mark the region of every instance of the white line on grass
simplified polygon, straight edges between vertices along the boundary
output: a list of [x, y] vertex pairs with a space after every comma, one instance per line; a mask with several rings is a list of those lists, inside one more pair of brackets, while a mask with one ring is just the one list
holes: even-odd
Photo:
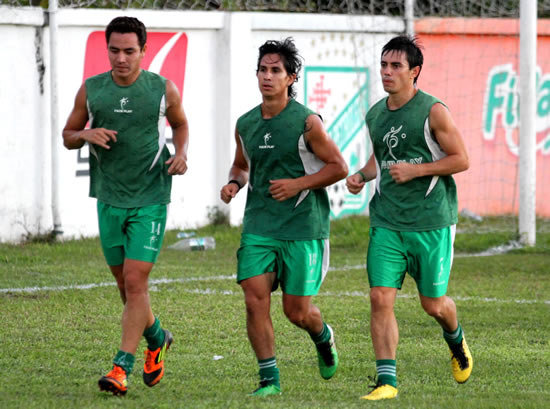
[[[0, 294], [5, 293], [33, 293], [43, 291], [49, 291], [80, 290], [86, 290], [100, 287], [115, 286], [116, 282], [96, 283], [79, 285], [57, 286], [32, 287], [16, 288], [0, 288]], [[222, 280], [229, 279], [235, 279], [236, 275], [232, 275], [228, 276], [196, 277], [187, 278], [173, 279], [164, 278], [160, 279], [152, 279], [148, 282], [153, 285], [157, 284], [180, 283], [194, 281]], [[360, 265], [336, 267], [329, 267], [329, 271], [342, 271], [363, 270], [367, 268], [365, 264]], [[471, 254], [455, 254], [454, 258], [467, 257], [488, 256], [498, 254], [500, 254], [492, 249], [481, 253]], [[506, 248], [504, 252], [512, 248], [517, 248], [515, 245], [510, 248]]]
[[[453, 296], [451, 297], [455, 300], [464, 301], [474, 301], [488, 303], [506, 303], [529, 304], [537, 304], [539, 303], [550, 304], [550, 300], [543, 301], [539, 300], [506, 299], [501, 299], [485, 297], [475, 297]], [[184, 289], [183, 291], [187, 293], [206, 295], [241, 295], [243, 291], [221, 290], [207, 288], [205, 289]], [[369, 294], [361, 291], [343, 292], [332, 292], [321, 292], [316, 295], [319, 296], [342, 297], [354, 297], [367, 298]], [[405, 293], [397, 295], [397, 298], [410, 299], [417, 298], [418, 294], [410, 294]], [[275, 295], [280, 295], [280, 293], [275, 293]]]
[[[32, 293], [50, 291], [86, 290], [103, 287], [115, 286], [116, 282], [104, 282], [79, 285], [57, 286], [32, 287], [16, 288], [0, 288], [0, 294], [15, 293]], [[151, 291], [158, 291], [153, 287], [158, 284], [164, 284], [211, 281], [233, 280], [237, 279], [235, 275], [220, 275], [216, 276], [209, 276], [171, 279], [167, 278], [152, 279], [148, 282], [152, 286]], [[461, 301], [471, 301], [503, 303], [532, 304], [542, 303], [550, 305], [550, 300], [543, 300], [501, 299], [485, 297], [475, 297], [453, 296], [453, 299]], [[183, 291], [187, 293], [210, 295], [231, 295], [242, 294], [241, 291], [226, 290], [200, 289], [184, 289]], [[348, 297], [361, 297], [366, 298], [370, 294], [360, 291], [353, 291], [349, 292], [320, 292], [317, 296]], [[356, 266], [348, 266], [329, 268], [332, 271], [343, 271], [365, 269], [365, 265], [358, 265]], [[416, 298], [418, 294], [409, 294], [403, 293], [396, 296], [399, 298]]]
[[[32, 293], [46, 291], [54, 291], [77, 290], [85, 290], [102, 287], [115, 286], [116, 282], [111, 282], [95, 283], [79, 285], [57, 286], [32, 287], [16, 288], [0, 288], [0, 293]], [[220, 275], [221, 276], [201, 277], [194, 277], [174, 279], [163, 278], [159, 279], [153, 279], [149, 280], [150, 285], [162, 284], [179, 283], [198, 281], [210, 281], [236, 279], [236, 275], [230, 275], [226, 276]]]
[[[0, 293], [33, 293], [45, 291], [85, 290], [102, 287], [115, 286], [117, 282], [111, 282], [95, 283], [78, 285], [33, 287], [13, 288], [0, 288]], [[171, 279], [167, 278], [153, 279], [149, 280], [149, 285], [177, 283], [182, 283], [196, 281], [225, 280], [236, 279], [236, 275], [218, 275], [220, 276], [191, 277], [187, 278]], [[346, 266], [339, 268], [329, 268], [329, 271], [342, 271], [364, 269], [365, 265], [359, 265], [355, 266]]]

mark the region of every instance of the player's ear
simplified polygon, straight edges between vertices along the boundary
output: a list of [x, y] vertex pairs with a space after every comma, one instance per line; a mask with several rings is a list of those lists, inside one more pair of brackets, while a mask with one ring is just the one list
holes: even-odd
[[297, 74], [293, 73], [295, 74], [289, 74], [289, 77], [288, 86], [292, 85], [295, 81], [296, 83]]
[[142, 54], [146, 54], [145, 53], [147, 49], [147, 43], [145, 43], [141, 51]]
[[420, 66], [416, 66], [411, 69], [411, 75], [413, 79], [417, 77], [419, 77], [418, 76], [420, 72], [421, 67]]

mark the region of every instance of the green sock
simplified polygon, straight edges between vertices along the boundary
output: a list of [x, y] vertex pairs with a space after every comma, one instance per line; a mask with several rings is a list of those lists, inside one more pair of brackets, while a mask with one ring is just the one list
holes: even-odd
[[378, 380], [379, 384], [388, 384], [394, 387], [397, 387], [396, 368], [396, 360], [386, 359], [376, 360], [376, 368]]
[[129, 376], [133, 368], [135, 361], [135, 357], [133, 354], [119, 350], [113, 360], [113, 364], [123, 368], [126, 373], [127, 376]]
[[315, 344], [319, 344], [321, 343], [328, 342], [330, 339], [330, 332], [326, 323], [324, 321], [323, 323], [323, 327], [322, 331], [318, 334], [314, 335], [310, 333], [309, 335]]
[[269, 384], [273, 384], [280, 388], [280, 383], [279, 370], [276, 361], [275, 355], [274, 357], [262, 360], [258, 359], [260, 381], [264, 381]]
[[456, 330], [450, 333], [449, 333], [444, 330], [443, 331], [443, 336], [449, 346], [454, 344], [455, 345], [461, 343], [463, 338], [463, 332], [462, 328], [460, 324], [458, 324], [458, 326]]
[[165, 335], [164, 331], [161, 327], [160, 322], [156, 317], [153, 325], [145, 330], [143, 334], [147, 341], [149, 350], [154, 351], [160, 347], [164, 341]]

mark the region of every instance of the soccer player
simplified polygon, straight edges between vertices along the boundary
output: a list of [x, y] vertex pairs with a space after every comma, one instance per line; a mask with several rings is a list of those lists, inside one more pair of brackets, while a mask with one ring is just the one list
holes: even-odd
[[[87, 142], [90, 150], [90, 196], [97, 198], [97, 205], [100, 239], [106, 261], [116, 280], [124, 307], [122, 315], [122, 338], [120, 347], [113, 361], [113, 369], [98, 381], [101, 390], [123, 395], [127, 392], [127, 377], [131, 374], [137, 348], [142, 334], [147, 340], [143, 378], [146, 385], [153, 386], [163, 378], [165, 353], [174, 340], [170, 331], [163, 329], [151, 309], [148, 291], [148, 278], [162, 245], [167, 215], [167, 207], [170, 200], [172, 175], [184, 174], [187, 168], [188, 124], [179, 93], [174, 83], [158, 75], [139, 68], [146, 51], [146, 29], [142, 22], [133, 17], [117, 17], [106, 27], [106, 40], [111, 70], [86, 80], [77, 93], [74, 106], [63, 131], [64, 145], [69, 149], [79, 149]], [[166, 118], [172, 127], [175, 154], [172, 158], [165, 143], [164, 128]], [[89, 120], [91, 129], [84, 129]]]
[[235, 128], [236, 151], [228, 182], [221, 190], [221, 199], [228, 204], [248, 182], [247, 197], [240, 248], [237, 253], [238, 263], [237, 281], [243, 289], [246, 307], [248, 337], [258, 361], [260, 385], [251, 395], [258, 396], [281, 394], [279, 372], [275, 355], [274, 334], [270, 312], [271, 293], [280, 285], [283, 293], [282, 302], [285, 315], [292, 323], [308, 332], [316, 347], [320, 372], [323, 379], [331, 379], [338, 366], [338, 355], [335, 347], [333, 329], [323, 321], [320, 311], [311, 301], [312, 296], [317, 294], [328, 268], [329, 254], [329, 201], [325, 187], [345, 177], [348, 171], [342, 155], [325, 130], [320, 116], [296, 101], [293, 85], [297, 80], [301, 65], [300, 57], [291, 37], [281, 41], [267, 41], [259, 49], [257, 76], [262, 103], [239, 118]]
[[473, 361], [457, 317], [455, 302], [446, 295], [453, 255], [453, 244], [457, 219], [457, 194], [452, 174], [466, 170], [469, 166], [468, 156], [461, 136], [447, 108], [441, 101], [417, 88], [416, 83], [423, 64], [423, 56], [416, 39], [406, 36], [398, 36], [389, 41], [382, 49], [380, 70], [383, 87], [388, 95], [373, 106], [366, 115], [366, 124], [373, 148], [373, 154], [362, 169], [347, 178], [346, 183], [350, 193], [359, 194], [366, 182], [376, 178], [376, 189], [370, 204], [370, 239], [367, 258], [367, 270], [370, 287], [371, 317], [371, 335], [376, 359], [377, 381], [373, 390], [361, 399], [374, 400], [393, 398], [397, 395], [396, 354], [398, 339], [398, 328], [394, 312], [395, 299], [407, 272], [415, 279], [422, 308], [442, 326], [444, 338], [450, 348], [452, 372], [456, 381], [462, 383], [467, 381], [472, 370]]

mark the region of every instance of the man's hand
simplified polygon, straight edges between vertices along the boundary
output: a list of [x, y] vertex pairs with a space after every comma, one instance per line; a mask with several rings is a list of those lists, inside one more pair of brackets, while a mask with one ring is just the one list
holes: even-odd
[[277, 180], [270, 180], [271, 185], [269, 191], [274, 199], [281, 202], [293, 197], [297, 195], [302, 189], [298, 180], [296, 179], [279, 179]]
[[175, 155], [166, 161], [165, 164], [170, 165], [168, 169], [168, 174], [173, 175], [183, 175], [187, 170], [187, 158], [183, 155]]
[[229, 183], [225, 185], [221, 188], [220, 195], [222, 201], [227, 204], [234, 198], [239, 191], [240, 190], [239, 186], [235, 183]]
[[399, 184], [405, 183], [417, 177], [418, 177], [417, 166], [413, 164], [407, 163], [399, 163], [391, 166], [389, 172], [394, 181]]
[[117, 131], [107, 129], [103, 128], [94, 128], [90, 129], [82, 130], [79, 137], [86, 142], [100, 146], [108, 150], [110, 149], [109, 142], [117, 142], [116, 134], [117, 136]]
[[357, 194], [362, 190], [365, 184], [364, 180], [363, 182], [363, 177], [358, 173], [351, 175], [346, 179], [346, 186], [349, 192], [356, 195]]

